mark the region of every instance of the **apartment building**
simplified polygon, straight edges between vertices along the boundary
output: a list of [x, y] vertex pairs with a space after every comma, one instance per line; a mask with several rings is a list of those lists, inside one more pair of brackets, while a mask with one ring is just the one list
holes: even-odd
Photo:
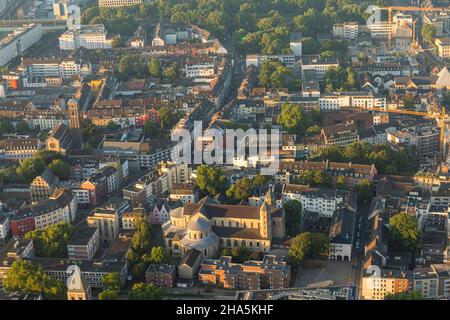
[[205, 77], [212, 76], [216, 73], [216, 68], [214, 63], [204, 62], [200, 62], [202, 63], [186, 64], [185, 69], [186, 77], [191, 78]]
[[0, 40], [0, 66], [5, 66], [15, 58], [21, 55], [33, 45], [37, 43], [42, 37], [42, 26], [39, 24], [30, 24], [17, 29], [12, 33]]
[[384, 97], [374, 95], [372, 92], [337, 92], [333, 93], [327, 93], [319, 98], [319, 105], [321, 110], [326, 111], [333, 110], [337, 110], [345, 108], [359, 108], [363, 109], [378, 108], [385, 108], [386, 104], [386, 98]]
[[410, 291], [412, 286], [413, 277], [411, 271], [405, 271], [386, 269], [381, 269], [377, 268], [369, 272], [365, 269], [362, 279], [362, 288], [361, 295], [363, 300], [384, 300], [387, 295]]
[[36, 138], [8, 138], [6, 139], [0, 140], [0, 159], [20, 161], [20, 160], [28, 158], [32, 158], [37, 151], [43, 147], [43, 144]]
[[174, 286], [176, 278], [176, 268], [174, 265], [164, 264], [150, 264], [146, 271], [146, 284], [153, 284], [160, 287], [170, 288]]
[[73, 50], [83, 48], [90, 50], [107, 49], [112, 48], [112, 39], [107, 39], [107, 32], [103, 24], [97, 25], [84, 25], [77, 29], [68, 30], [59, 37], [59, 45], [61, 50]]
[[318, 55], [304, 55], [300, 61], [300, 66], [302, 71], [302, 75], [303, 81], [322, 81], [326, 73], [330, 69], [339, 67], [339, 62], [337, 58], [322, 58]]
[[204, 259], [202, 263], [198, 274], [199, 282], [206, 284], [218, 286], [229, 289], [242, 290], [277, 289], [289, 288], [291, 272], [290, 266], [284, 261], [279, 261], [274, 255], [265, 255], [262, 261], [250, 260], [240, 264], [231, 262], [231, 257], [223, 256], [218, 259]]
[[283, 202], [286, 203], [292, 200], [296, 200], [302, 203], [302, 208], [304, 211], [317, 212], [322, 216], [327, 217], [332, 217], [337, 209], [342, 205], [349, 201], [349, 194], [345, 191], [326, 188], [317, 188], [301, 185], [287, 184], [283, 185], [282, 196]]
[[197, 184], [189, 183], [185, 183], [183, 184], [176, 184], [172, 185], [172, 188], [169, 195], [169, 200], [172, 201], [180, 201], [183, 205], [187, 203], [195, 203], [199, 200], [200, 194], [200, 193], [196, 185]]
[[339, 146], [344, 147], [353, 143], [360, 139], [358, 127], [354, 121], [346, 123], [340, 123], [322, 128], [321, 132], [321, 136], [323, 137], [324, 142], [326, 146]]
[[437, 38], [435, 41], [435, 45], [437, 49], [438, 55], [441, 59], [445, 59], [450, 58], [450, 38]]
[[349, 40], [353, 40], [357, 38], [358, 37], [359, 27], [358, 22], [343, 22], [345, 23], [335, 24], [333, 26], [333, 33], [334, 37], [339, 38], [341, 38]]
[[346, 206], [336, 210], [332, 216], [331, 225], [329, 232], [330, 246], [330, 254], [329, 256], [330, 260], [343, 261], [350, 261], [352, 258], [352, 253], [354, 238], [356, 219], [356, 208], [353, 208]]
[[22, 58], [22, 66], [27, 76], [32, 77], [60, 77], [66, 79], [72, 78], [81, 74], [81, 64], [79, 61], [67, 59], [55, 58]]
[[59, 180], [47, 166], [42, 173], [42, 174], [38, 176], [31, 182], [30, 187], [31, 201], [34, 203], [44, 200], [48, 199], [53, 192], [57, 186]]
[[32, 205], [21, 208], [13, 217], [11, 221], [11, 229], [13, 237], [22, 237], [28, 232], [37, 229], [41, 230], [49, 226], [63, 222], [70, 223], [76, 218], [77, 208], [77, 204], [76, 199], [72, 193], [67, 189], [59, 188], [54, 191], [48, 198]]
[[[278, 61], [283, 64], [290, 68], [294, 67], [294, 66], [296, 62], [296, 54], [274, 55], [254, 54], [250, 54], [246, 56], [246, 68], [251, 67], [249, 66], [253, 65], [257, 67], [260, 67], [263, 61]], [[298, 53], [299, 48], [297, 44], [294, 48], [297, 52]]]
[[97, 208], [87, 217], [87, 224], [92, 227], [96, 227], [99, 232], [99, 238], [102, 243], [106, 243], [110, 244], [115, 241], [119, 233], [119, 222], [120, 218], [116, 210], [113, 209]]
[[430, 126], [417, 126], [417, 127], [401, 129], [391, 128], [386, 129], [387, 137], [387, 141], [394, 146], [413, 146], [416, 148], [418, 157], [421, 158], [429, 157], [433, 157], [439, 153], [439, 146], [440, 132], [439, 128]]
[[95, 227], [82, 226], [77, 228], [74, 232], [67, 245], [68, 259], [75, 260], [92, 260], [100, 246], [99, 230]]

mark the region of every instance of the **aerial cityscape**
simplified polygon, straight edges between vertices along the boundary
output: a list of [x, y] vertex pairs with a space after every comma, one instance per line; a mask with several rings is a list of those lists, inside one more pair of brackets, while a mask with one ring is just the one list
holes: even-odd
[[[181, 300], [240, 301], [315, 300], [450, 300], [450, 0], [0, 0], [0, 300]], [[217, 310], [187, 310], [185, 304], [178, 314], [210, 314]]]

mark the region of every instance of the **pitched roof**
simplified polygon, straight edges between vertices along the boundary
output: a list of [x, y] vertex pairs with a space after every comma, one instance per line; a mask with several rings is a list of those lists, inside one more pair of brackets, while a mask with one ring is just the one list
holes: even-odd
[[189, 250], [188, 250], [180, 262], [180, 266], [184, 264], [190, 267], [193, 267], [198, 258], [202, 255], [201, 251], [195, 249]]
[[439, 72], [437, 82], [436, 80], [436, 85], [443, 86], [450, 86], [450, 73], [447, 67], [446, 66]]

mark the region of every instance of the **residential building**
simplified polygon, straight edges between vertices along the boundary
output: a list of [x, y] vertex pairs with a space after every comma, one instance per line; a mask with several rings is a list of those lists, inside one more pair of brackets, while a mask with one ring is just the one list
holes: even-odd
[[321, 129], [321, 134], [324, 140], [325, 145], [330, 146], [339, 146], [344, 147], [353, 143], [360, 139], [359, 134], [358, 127], [354, 121], [347, 123], [341, 123], [325, 127]]
[[193, 280], [200, 268], [201, 264], [203, 260], [203, 254], [199, 250], [193, 249], [186, 252], [180, 262], [178, 266], [178, 274], [179, 278], [184, 279], [188, 279]]
[[[302, 203], [302, 210], [312, 212], [317, 212], [324, 217], [333, 217], [337, 209], [347, 204], [355, 207], [354, 201], [352, 197], [351, 193], [340, 190], [328, 188], [311, 187], [302, 185], [286, 184], [288, 185], [283, 185], [282, 196], [284, 204], [292, 200], [296, 200]], [[337, 219], [342, 217], [336, 217]]]
[[67, 245], [68, 259], [77, 260], [93, 260], [96, 253], [100, 246], [99, 232], [96, 227], [81, 226], [76, 229], [72, 235]]
[[97, 25], [83, 25], [78, 28], [69, 30], [62, 34], [59, 38], [59, 45], [61, 50], [75, 50], [80, 48], [84, 48], [89, 50], [108, 49], [112, 49], [112, 39], [107, 39], [107, 32], [103, 24]]
[[59, 180], [48, 167], [45, 167], [44, 171], [31, 182], [30, 187], [31, 201], [34, 203], [44, 200], [48, 199], [53, 192], [56, 188]]
[[353, 40], [357, 38], [358, 37], [359, 27], [358, 22], [343, 22], [345, 23], [335, 24], [333, 26], [333, 33], [334, 37], [339, 38], [341, 38], [349, 40]]
[[77, 208], [76, 198], [74, 196], [68, 189], [58, 188], [46, 199], [28, 206], [22, 208], [15, 214], [11, 220], [11, 229], [13, 237], [22, 237], [28, 232], [36, 229], [41, 230], [49, 226], [61, 223], [71, 223], [76, 218]]
[[412, 272], [378, 268], [369, 271], [365, 271], [362, 280], [362, 288], [361, 295], [364, 300], [384, 300], [387, 295], [410, 291], [412, 284]]
[[200, 193], [196, 184], [190, 183], [187, 183], [183, 184], [176, 184], [172, 185], [172, 188], [170, 192], [169, 199], [171, 201], [181, 201], [183, 205], [189, 203], [195, 203], [199, 200], [200, 194]]
[[336, 110], [346, 108], [358, 108], [362, 109], [379, 108], [385, 108], [386, 104], [386, 98], [384, 97], [377, 96], [370, 92], [360, 91], [362, 92], [343, 92], [327, 93], [320, 97], [319, 100], [320, 109], [324, 111], [332, 110]]
[[271, 289], [280, 289], [289, 287], [291, 273], [290, 266], [284, 261], [277, 260], [275, 256], [269, 255], [265, 255], [262, 261], [250, 260], [243, 263], [244, 264], [231, 263], [231, 257], [223, 256], [218, 259], [205, 259], [202, 263], [198, 276], [201, 283], [220, 286], [227, 289], [248, 290]]
[[27, 76], [34, 77], [60, 77], [66, 79], [72, 78], [81, 74], [81, 63], [73, 59], [66, 59], [66, 60], [59, 58], [22, 58], [22, 66]]
[[42, 37], [42, 26], [39, 24], [32, 24], [22, 27], [18, 28], [12, 33], [1, 39], [0, 44], [0, 66], [5, 66], [15, 58], [21, 55], [33, 45], [39, 41]]
[[435, 45], [437, 49], [438, 55], [441, 59], [445, 59], [450, 58], [450, 38], [437, 38], [435, 41]]
[[340, 261], [350, 261], [352, 258], [352, 251], [355, 238], [354, 238], [356, 219], [356, 208], [351, 208], [347, 206], [338, 209], [334, 212], [329, 233], [330, 243], [330, 259]]
[[146, 271], [146, 284], [153, 284], [160, 287], [170, 288], [174, 286], [176, 277], [176, 267], [172, 265], [166, 264], [150, 264]]
[[140, 219], [141, 219], [145, 217], [145, 210], [142, 208], [136, 208], [131, 211], [125, 211], [122, 215], [122, 228], [125, 230], [134, 230], [136, 226], [136, 222]]
[[322, 81], [326, 73], [330, 69], [339, 67], [339, 62], [337, 58], [322, 58], [317, 55], [303, 55], [300, 61], [300, 65], [302, 73], [302, 77], [304, 81], [317, 81], [315, 80]]
[[96, 227], [99, 232], [99, 238], [102, 243], [107, 243], [111, 244], [115, 241], [119, 233], [119, 216], [116, 210], [112, 209], [106, 209], [96, 208], [87, 218], [87, 224], [92, 227]]
[[35, 153], [43, 147], [42, 143], [39, 139], [35, 138], [8, 138], [0, 140], [0, 159], [20, 161], [20, 160], [28, 158], [32, 158]]

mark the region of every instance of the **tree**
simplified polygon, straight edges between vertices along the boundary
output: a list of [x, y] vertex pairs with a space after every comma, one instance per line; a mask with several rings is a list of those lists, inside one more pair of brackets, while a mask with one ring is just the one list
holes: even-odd
[[278, 123], [282, 125], [290, 133], [297, 133], [301, 129], [300, 127], [302, 120], [303, 116], [301, 108], [298, 104], [289, 104], [287, 103], [282, 106], [281, 114], [278, 117]]
[[14, 128], [12, 124], [8, 119], [2, 118], [0, 120], [0, 134], [11, 133], [14, 131]]
[[160, 287], [156, 286], [152, 284], [147, 284], [140, 282], [142, 283], [135, 283], [132, 288], [131, 292], [129, 292], [128, 297], [129, 300], [161, 300], [164, 296], [164, 289]]
[[180, 63], [174, 62], [165, 70], [165, 75], [173, 85], [180, 77], [181, 75], [181, 68], [179, 64]]
[[393, 293], [389, 293], [385, 296], [384, 300], [423, 300], [423, 297], [420, 292], [416, 291], [411, 291], [413, 292], [403, 292]]
[[67, 256], [67, 244], [73, 232], [73, 226], [69, 223], [61, 223], [53, 225], [47, 227], [42, 230], [37, 229], [29, 232], [25, 234], [24, 239], [32, 239], [38, 256], [49, 258], [63, 258]]
[[293, 239], [292, 238], [289, 254], [290, 257], [294, 263], [301, 263], [309, 259], [322, 259], [328, 257], [330, 245], [329, 240], [327, 235], [320, 233], [316, 233], [306, 232], [300, 234]]
[[158, 111], [158, 115], [160, 120], [160, 125], [162, 129], [167, 129], [171, 127], [174, 123], [175, 118], [174, 115], [171, 110], [167, 107], [163, 107]]
[[102, 279], [103, 290], [99, 294], [99, 299], [102, 300], [114, 300], [118, 299], [120, 291], [122, 286], [122, 283], [119, 272], [113, 272], [105, 275]]
[[161, 76], [162, 72], [162, 68], [161, 68], [159, 60], [156, 58], [151, 58], [151, 59], [148, 65], [148, 68], [150, 75], [156, 78], [158, 78]]
[[124, 55], [120, 60], [118, 70], [120, 79], [123, 80], [127, 80], [131, 77], [134, 76], [141, 77], [145, 76], [146, 72], [146, 70], [142, 63], [136, 57], [129, 55]]
[[291, 200], [284, 205], [285, 215], [285, 227], [287, 235], [292, 237], [293, 236], [298, 233], [301, 224], [302, 206], [300, 201], [295, 200]]
[[414, 255], [419, 250], [422, 239], [422, 233], [419, 228], [418, 223], [415, 217], [410, 215], [406, 213], [400, 213], [390, 218], [389, 222], [390, 226], [390, 239], [394, 245], [398, 246], [403, 249], [410, 250]]
[[115, 290], [105, 289], [99, 293], [98, 298], [100, 300], [117, 300], [119, 297], [119, 291]]
[[156, 138], [158, 137], [160, 133], [157, 126], [156, 126], [154, 122], [150, 121], [147, 121], [144, 126], [144, 133], [147, 139], [148, 138]]
[[19, 181], [27, 183], [30, 183], [33, 179], [44, 171], [45, 167], [45, 165], [43, 161], [39, 159], [29, 158], [21, 161], [19, 166], [16, 170], [17, 177]]
[[336, 188], [339, 189], [347, 189], [347, 185], [345, 176], [338, 176], [337, 179], [336, 184]]
[[51, 277], [44, 273], [42, 267], [33, 265], [30, 261], [22, 259], [14, 262], [6, 272], [3, 281], [3, 286], [6, 291], [11, 292], [26, 292], [41, 293], [47, 298], [51, 298], [64, 299], [66, 295], [66, 285], [61, 281]]
[[119, 129], [119, 125], [115, 123], [115, 122], [111, 120], [112, 121], [109, 121], [106, 127], [106, 130], [109, 132], [113, 132], [118, 130]]
[[59, 159], [55, 159], [49, 164], [48, 168], [57, 176], [62, 180], [69, 180], [70, 178], [70, 165], [66, 162], [63, 160]]
[[153, 247], [151, 251], [151, 257], [150, 259], [151, 263], [155, 264], [159, 264], [163, 263], [167, 261], [167, 255], [165, 250], [163, 247], [159, 246], [160, 247]]
[[370, 203], [373, 197], [373, 193], [371, 183], [366, 179], [364, 179], [360, 181], [356, 187], [358, 202], [366, 204]]
[[18, 135], [19, 134], [27, 134], [31, 132], [31, 130], [27, 122], [26, 122], [22, 120], [16, 123], [15, 129]]
[[211, 196], [214, 196], [220, 193], [224, 193], [227, 189], [229, 184], [228, 180], [221, 169], [205, 165], [200, 165], [197, 169], [196, 175], [197, 173], [196, 181], [197, 185], [201, 191]]
[[131, 245], [131, 249], [140, 256], [150, 252], [150, 226], [149, 222], [145, 219], [141, 218], [136, 221], [135, 226], [136, 230], [132, 238]]
[[232, 261], [236, 263], [242, 263], [249, 260], [251, 258], [252, 254], [251, 250], [247, 247], [243, 246], [239, 246], [241, 247], [226, 248], [222, 251], [222, 255], [225, 256], [230, 256], [232, 257]]
[[422, 36], [425, 41], [429, 43], [432, 43], [436, 34], [436, 30], [434, 26], [430, 24], [426, 24], [422, 27], [421, 32]]
[[246, 177], [244, 177], [236, 181], [236, 183], [231, 186], [226, 192], [226, 196], [230, 199], [232, 199], [236, 201], [246, 200], [252, 195], [253, 185], [252, 180]]
[[262, 186], [270, 182], [271, 178], [271, 177], [266, 175], [256, 174], [252, 182], [253, 182], [253, 186], [258, 187]]

